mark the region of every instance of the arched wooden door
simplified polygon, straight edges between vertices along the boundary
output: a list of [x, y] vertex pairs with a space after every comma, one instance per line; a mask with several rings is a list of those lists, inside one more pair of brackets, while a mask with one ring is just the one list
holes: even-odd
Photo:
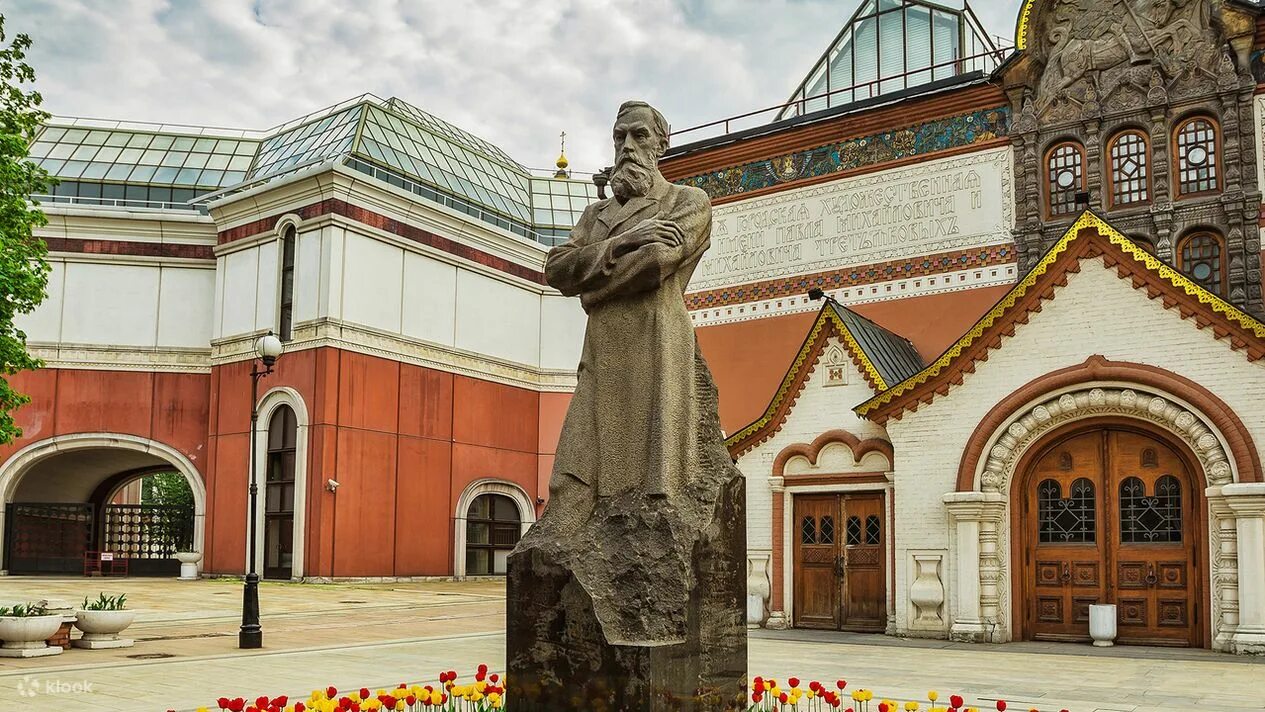
[[1017, 505], [1022, 518], [1016, 528], [1023, 554], [1019, 585], [1024, 638], [1043, 640], [1088, 640], [1089, 606], [1096, 603], [1117, 604], [1119, 643], [1190, 646], [1201, 644], [1197, 490], [1185, 459], [1166, 443], [1148, 432], [1124, 427], [1101, 427], [1059, 437], [1039, 452], [1028, 467]]

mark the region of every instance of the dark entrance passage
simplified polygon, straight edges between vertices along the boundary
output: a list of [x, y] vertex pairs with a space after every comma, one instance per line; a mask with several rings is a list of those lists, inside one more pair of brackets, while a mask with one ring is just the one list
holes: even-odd
[[179, 572], [179, 563], [174, 557], [175, 552], [192, 548], [194, 515], [192, 508], [166, 505], [97, 505], [70, 503], [11, 503], [7, 506], [5, 568], [12, 574], [43, 574], [78, 575], [83, 573], [85, 556], [88, 551], [112, 552], [117, 559], [128, 559], [129, 575], [150, 576], [176, 576]]

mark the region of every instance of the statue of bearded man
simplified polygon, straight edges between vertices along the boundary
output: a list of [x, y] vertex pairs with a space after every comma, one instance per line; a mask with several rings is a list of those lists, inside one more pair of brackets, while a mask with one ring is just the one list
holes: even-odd
[[694, 332], [682, 295], [710, 241], [711, 205], [703, 190], [669, 184], [656, 165], [668, 146], [668, 124], [660, 112], [644, 102], [630, 101], [620, 106], [613, 130], [615, 164], [609, 181], [615, 196], [588, 206], [566, 243], [549, 252], [545, 270], [547, 282], [565, 295], [579, 297], [588, 319], [576, 390], [562, 429], [551, 481], [551, 503], [544, 519], [564, 530], [583, 525], [600, 497], [638, 495], [668, 497], [680, 492], [691, 470], [697, 470], [699, 423], [696, 369], [707, 369], [698, 353]]

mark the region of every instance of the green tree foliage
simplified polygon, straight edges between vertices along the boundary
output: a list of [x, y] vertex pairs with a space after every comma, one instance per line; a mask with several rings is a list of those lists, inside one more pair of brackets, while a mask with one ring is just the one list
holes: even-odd
[[192, 511], [194, 502], [192, 492], [187, 481], [183, 475], [174, 473], [162, 473], [146, 476], [142, 481], [142, 491], [141, 500], [143, 504], [149, 504], [187, 507]]
[[47, 248], [43, 241], [33, 235], [33, 228], [46, 224], [46, 217], [28, 197], [48, 191], [49, 178], [47, 173], [27, 160], [30, 144], [40, 126], [50, 115], [38, 108], [42, 102], [40, 94], [29, 88], [35, 79], [34, 69], [25, 60], [32, 39], [21, 33], [8, 42], [4, 27], [4, 17], [0, 14], [0, 445], [10, 442], [21, 434], [12, 417], [13, 410], [29, 401], [28, 397], [13, 390], [8, 379], [20, 371], [38, 368], [41, 364], [26, 351], [26, 334], [15, 326], [14, 319], [18, 315], [30, 312], [44, 299], [49, 270], [46, 260]]

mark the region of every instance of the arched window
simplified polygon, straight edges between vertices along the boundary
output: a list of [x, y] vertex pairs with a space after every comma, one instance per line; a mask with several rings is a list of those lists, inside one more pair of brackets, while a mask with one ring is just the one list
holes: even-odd
[[264, 491], [264, 578], [290, 579], [293, 574], [295, 479], [297, 440], [297, 420], [294, 410], [286, 404], [276, 408], [269, 421], [267, 446], [267, 462]]
[[1178, 252], [1179, 269], [1201, 286], [1213, 293], [1219, 295], [1224, 295], [1224, 277], [1226, 273], [1224, 263], [1225, 255], [1220, 237], [1210, 232], [1199, 232], [1186, 237], [1180, 244]]
[[1091, 543], [1096, 542], [1096, 506], [1094, 485], [1089, 479], [1079, 478], [1072, 483], [1068, 497], [1063, 499], [1061, 483], [1052, 479], [1043, 480], [1038, 486], [1039, 542], [1052, 544]]
[[1181, 483], [1169, 474], [1156, 479], [1154, 496], [1147, 496], [1145, 484], [1140, 478], [1130, 477], [1123, 480], [1120, 486], [1120, 522], [1122, 543], [1177, 543], [1182, 541], [1182, 524]]
[[1117, 135], [1111, 142], [1109, 146], [1111, 190], [1111, 205], [1116, 207], [1149, 202], [1150, 198], [1149, 167], [1149, 148], [1147, 138], [1140, 132], [1130, 130]]
[[1178, 197], [1216, 191], [1219, 187], [1219, 176], [1218, 163], [1219, 157], [1217, 128], [1211, 120], [1199, 116], [1180, 125], [1175, 134], [1176, 172]]
[[1047, 183], [1048, 213], [1050, 217], [1055, 217], [1073, 214], [1078, 210], [1077, 195], [1085, 190], [1084, 156], [1083, 148], [1078, 143], [1066, 142], [1057, 145], [1050, 150], [1047, 160]]
[[284, 342], [289, 342], [292, 338], [294, 283], [296, 241], [296, 228], [292, 225], [288, 225], [285, 230], [281, 242], [281, 263], [278, 338]]
[[474, 500], [467, 511], [466, 575], [505, 575], [508, 557], [521, 537], [521, 522], [518, 507], [510, 497], [496, 494], [482, 494]]

